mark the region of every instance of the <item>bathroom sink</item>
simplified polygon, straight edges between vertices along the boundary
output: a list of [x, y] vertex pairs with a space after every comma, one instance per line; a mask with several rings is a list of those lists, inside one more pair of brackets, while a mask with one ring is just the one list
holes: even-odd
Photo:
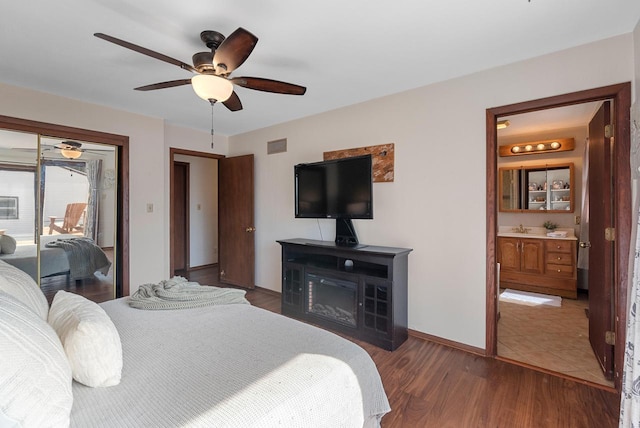
[[513, 230], [501, 230], [498, 232], [498, 236], [505, 237], [511, 237], [524, 238], [528, 237], [533, 238], [539, 238], [562, 239], [575, 239], [575, 236], [571, 230], [566, 237], [548, 237], [546, 229], [533, 227], [525, 233], [526, 232], [520, 232]]

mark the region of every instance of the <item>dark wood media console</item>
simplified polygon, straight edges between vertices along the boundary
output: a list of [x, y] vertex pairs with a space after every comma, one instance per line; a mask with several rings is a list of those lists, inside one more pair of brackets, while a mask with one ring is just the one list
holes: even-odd
[[413, 249], [361, 245], [357, 247], [336, 246], [334, 242], [298, 238], [276, 241], [282, 245], [282, 314], [303, 320], [338, 331], [388, 350], [394, 350], [407, 339], [407, 293], [408, 255]]

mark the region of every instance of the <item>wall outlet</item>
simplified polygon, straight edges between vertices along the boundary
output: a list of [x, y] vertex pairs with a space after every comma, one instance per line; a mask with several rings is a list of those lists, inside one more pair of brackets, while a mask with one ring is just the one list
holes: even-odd
[[152, 213], [154, 209], [154, 207], [153, 203], [147, 203], [146, 208], [147, 213]]
[[576, 216], [575, 215], [574, 220], [575, 225], [579, 225], [581, 222], [581, 216]]

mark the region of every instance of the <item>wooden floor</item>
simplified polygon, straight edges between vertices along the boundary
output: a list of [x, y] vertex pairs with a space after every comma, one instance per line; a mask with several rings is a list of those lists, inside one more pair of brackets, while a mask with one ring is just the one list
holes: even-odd
[[[392, 353], [366, 343], [353, 340], [368, 352], [378, 367], [392, 410], [382, 421], [382, 427], [389, 428], [438, 427], [482, 427], [555, 428], [559, 427], [602, 428], [618, 426], [619, 394], [502, 361], [472, 354], [410, 336], [408, 340]], [[280, 314], [280, 294], [259, 288], [247, 291], [247, 298], [255, 306]], [[190, 272], [189, 279], [204, 284], [217, 285], [216, 274], [203, 270]]]
[[[601, 428], [618, 426], [619, 395], [611, 392], [501, 361], [472, 354], [410, 336], [408, 340], [392, 353], [363, 342], [355, 341], [369, 353], [377, 366], [393, 410], [383, 418], [382, 427], [537, 427], [560, 427]], [[275, 312], [280, 313], [280, 294], [262, 289], [247, 291], [247, 297], [253, 305]]]
[[[113, 279], [113, 264], [106, 275], [97, 273], [91, 278], [76, 281], [70, 280], [64, 275], [45, 278], [41, 278], [41, 288], [50, 304], [58, 290], [62, 290], [82, 295], [90, 300], [100, 303], [115, 298], [115, 287]], [[113, 249], [103, 249], [109, 260], [113, 260]]]

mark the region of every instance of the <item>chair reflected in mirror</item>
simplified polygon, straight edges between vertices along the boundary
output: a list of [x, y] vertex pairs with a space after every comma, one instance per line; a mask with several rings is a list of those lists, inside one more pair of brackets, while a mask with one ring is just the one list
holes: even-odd
[[[83, 232], [84, 228], [87, 203], [69, 203], [66, 208], [65, 214], [63, 220], [55, 216], [49, 216], [50, 221], [49, 228], [49, 236], [55, 231], [62, 234], [72, 234], [76, 232]], [[55, 224], [60, 220], [62, 221], [62, 225]]]

